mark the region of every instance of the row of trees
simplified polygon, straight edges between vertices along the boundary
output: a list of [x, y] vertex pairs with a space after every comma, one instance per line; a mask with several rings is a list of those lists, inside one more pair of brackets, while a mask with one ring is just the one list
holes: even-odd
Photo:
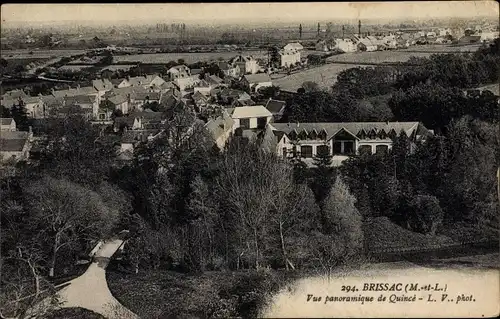
[[[364, 216], [376, 217], [385, 216], [404, 227], [414, 231], [435, 234], [441, 224], [466, 224], [477, 229], [483, 236], [494, 234], [498, 229], [498, 200], [496, 192], [497, 183], [495, 173], [500, 164], [499, 157], [500, 142], [495, 125], [468, 116], [454, 121], [449, 125], [446, 136], [436, 136], [417, 146], [414, 152], [410, 152], [410, 142], [403, 136], [396, 141], [391, 152], [387, 155], [361, 156], [347, 161], [341, 169], [347, 183], [358, 200], [357, 207]], [[467, 240], [464, 233], [461, 240]]]

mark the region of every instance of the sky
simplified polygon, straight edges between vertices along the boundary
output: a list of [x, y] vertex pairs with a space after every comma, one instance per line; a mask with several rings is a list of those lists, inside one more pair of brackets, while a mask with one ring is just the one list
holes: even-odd
[[2, 22], [27, 22], [31, 23], [55, 21], [72, 21], [76, 22], [91, 21], [97, 22], [130, 21], [141, 22], [167, 20], [208, 21], [241, 20], [242, 22], [264, 20], [287, 21], [296, 20], [361, 19], [437, 18], [450, 17], [499, 16], [499, 4], [495, 1], [436, 1], [420, 2], [359, 2], [327, 3], [323, 2], [265, 3], [184, 3], [162, 4], [158, 3], [142, 4], [26, 4], [2, 4], [1, 9], [1, 16]]

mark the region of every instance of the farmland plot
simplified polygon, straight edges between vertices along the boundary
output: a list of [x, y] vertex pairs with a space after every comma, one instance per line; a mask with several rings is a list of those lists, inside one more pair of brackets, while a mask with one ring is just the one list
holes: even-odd
[[[7, 59], [35, 58], [45, 58], [69, 56], [83, 54], [87, 51], [83, 50], [65, 49], [55, 50], [50, 50], [22, 49], [17, 50], [1, 50], [1, 57]], [[31, 55], [30, 52], [34, 52]]]
[[[188, 64], [195, 63], [201, 61], [216, 61], [221, 59], [226, 61], [238, 55], [238, 52], [209, 52], [205, 53], [165, 53], [143, 54], [116, 56], [114, 58], [114, 63], [128, 62], [157, 63], [159, 64], [182, 59]], [[250, 55], [256, 58], [262, 58], [267, 57], [267, 51], [260, 50], [262, 51], [243, 51], [241, 55]]]
[[283, 77], [277, 79], [273, 79], [273, 85], [277, 85], [283, 90], [294, 92], [305, 82], [310, 81], [317, 83], [320, 88], [330, 88], [337, 81], [337, 77], [339, 73], [347, 69], [360, 66], [361, 65], [349, 64], [327, 64], [322, 66], [312, 68]]

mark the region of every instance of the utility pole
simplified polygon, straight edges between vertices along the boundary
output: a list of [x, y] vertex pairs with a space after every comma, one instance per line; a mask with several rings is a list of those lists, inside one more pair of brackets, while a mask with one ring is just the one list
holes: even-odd
[[361, 20], [359, 20], [358, 23], [358, 35], [361, 39]]
[[319, 37], [320, 31], [320, 24], [318, 21], [317, 28], [317, 37]]
[[345, 27], [346, 26], [342, 25], [342, 39], [346, 38], [345, 37]]
[[302, 36], [302, 26], [300, 23], [299, 28], [299, 37], [301, 40]]

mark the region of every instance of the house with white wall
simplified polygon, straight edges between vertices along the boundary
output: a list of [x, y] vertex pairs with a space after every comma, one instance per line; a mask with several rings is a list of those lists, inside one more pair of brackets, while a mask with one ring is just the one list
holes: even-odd
[[412, 142], [421, 141], [434, 133], [427, 129], [419, 122], [347, 122], [345, 123], [270, 123], [273, 133], [278, 137], [277, 154], [286, 158], [301, 157], [307, 165], [312, 165], [314, 157], [322, 150], [332, 156], [333, 165], [338, 166], [351, 156], [363, 153], [373, 154], [388, 152], [392, 147], [394, 138], [405, 134]]
[[266, 87], [271, 87], [272, 85], [272, 81], [270, 76], [266, 73], [258, 73], [260, 74], [256, 74], [244, 75], [242, 78], [240, 82], [247, 87], [250, 92], [257, 92], [259, 88]]
[[212, 136], [218, 148], [222, 150], [231, 136], [233, 135], [235, 127], [235, 122], [236, 122], [226, 110], [222, 110], [222, 115], [214, 119], [209, 120], [205, 125], [205, 126]]
[[280, 64], [281, 67], [287, 68], [291, 66], [294, 66], [301, 61], [300, 51], [296, 50], [288, 49], [290, 50], [279, 50], [278, 52]]
[[334, 48], [346, 53], [352, 52], [356, 52], [357, 50], [357, 46], [355, 42], [351, 39], [347, 38], [343, 39], [335, 39], [335, 43]]
[[167, 71], [167, 75], [169, 76], [169, 79], [173, 81], [177, 79], [190, 77], [191, 75], [191, 70], [185, 65], [180, 65], [172, 67]]
[[17, 129], [15, 120], [12, 118], [0, 118], [0, 131], [16, 131]]
[[29, 152], [31, 148], [33, 140], [33, 134], [30, 127], [30, 132], [20, 131], [2, 131], [0, 134], [0, 162], [16, 162], [20, 160], [25, 160], [29, 158]]
[[245, 56], [239, 55], [231, 60], [230, 65], [235, 68], [239, 68], [239, 74], [236, 75], [239, 76], [247, 74], [256, 74], [259, 70], [260, 68], [257, 61], [251, 56]]
[[253, 106], [248, 106], [236, 107], [232, 112], [231, 117], [235, 122], [235, 129], [239, 128], [243, 129], [261, 129], [265, 128], [267, 124], [271, 123], [273, 116], [273, 114], [262, 105], [257, 105]]

